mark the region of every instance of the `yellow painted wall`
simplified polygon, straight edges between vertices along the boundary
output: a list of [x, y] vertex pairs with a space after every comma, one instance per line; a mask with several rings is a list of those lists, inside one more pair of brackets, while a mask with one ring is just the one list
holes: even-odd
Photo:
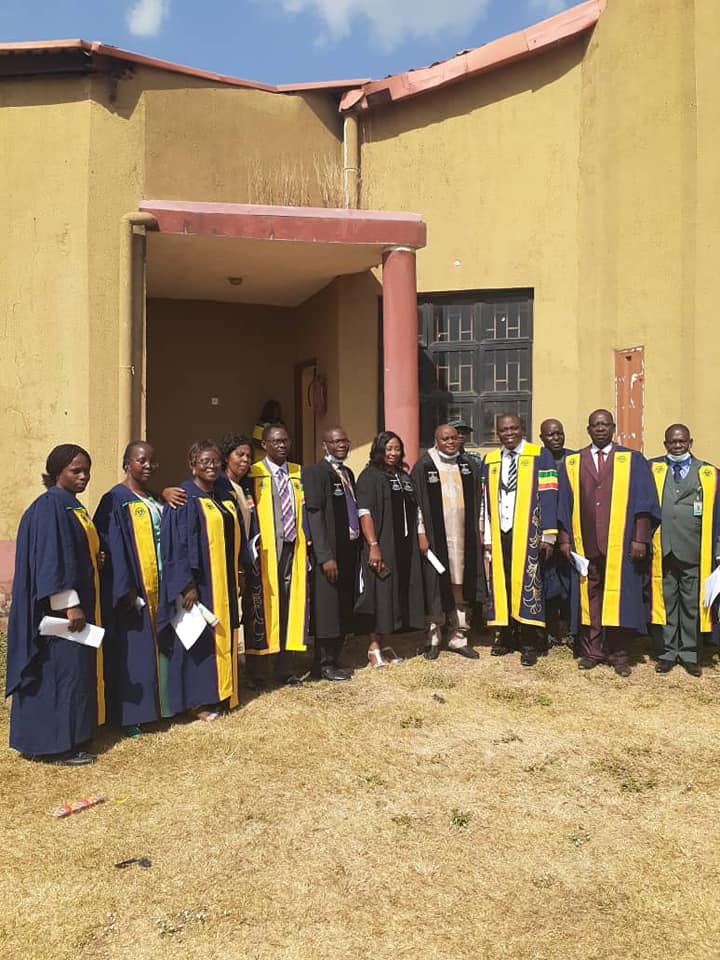
[[718, 350], [715, 326], [715, 285], [720, 252], [720, 187], [717, 175], [720, 140], [718, 121], [720, 10], [712, 0], [610, 0], [591, 36], [523, 63], [394, 106], [373, 110], [363, 119], [362, 206], [422, 212], [428, 224], [429, 243], [418, 257], [418, 284], [420, 292], [531, 287], [535, 290], [533, 434], [545, 416], [563, 419], [569, 444], [584, 444], [587, 413], [596, 406], [614, 407], [614, 349], [645, 346], [645, 450], [650, 456], [660, 452], [664, 428], [676, 419], [689, 421], [699, 454], [720, 461], [720, 435], [713, 425]]
[[0, 247], [0, 409], [2, 413], [2, 448], [6, 467], [0, 478], [0, 540], [14, 538], [20, 513], [42, 490], [40, 478], [48, 452], [56, 443], [75, 442], [85, 445], [90, 443], [88, 374], [90, 343], [88, 303], [89, 278], [86, 251], [88, 228], [88, 182], [91, 111], [87, 98], [89, 81], [55, 80], [34, 83], [4, 82], [0, 85], [0, 212], [5, 236]]
[[428, 246], [418, 254], [418, 290], [423, 292], [534, 287], [535, 315], [533, 418], [534, 431], [544, 417], [565, 415], [571, 438], [579, 424], [578, 342], [576, 332], [577, 284], [577, 208], [581, 65], [585, 42], [577, 41], [548, 55], [371, 113], [364, 121], [362, 156], [362, 207], [421, 212], [428, 225]]

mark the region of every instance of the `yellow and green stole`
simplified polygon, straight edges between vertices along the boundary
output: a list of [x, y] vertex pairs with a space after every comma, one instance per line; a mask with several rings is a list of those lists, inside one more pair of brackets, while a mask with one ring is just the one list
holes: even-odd
[[[246, 649], [246, 655], [262, 655], [278, 653], [281, 649], [278, 568], [272, 491], [273, 477], [262, 460], [253, 464], [250, 475], [252, 479], [258, 524], [260, 532], [259, 549], [259, 560], [265, 628], [266, 647], [262, 649]], [[288, 463], [288, 475], [294, 498], [297, 535], [292, 568], [285, 650], [303, 652], [306, 648], [305, 640], [307, 591], [307, 543], [302, 522], [304, 499], [301, 481], [301, 468], [298, 464]]]

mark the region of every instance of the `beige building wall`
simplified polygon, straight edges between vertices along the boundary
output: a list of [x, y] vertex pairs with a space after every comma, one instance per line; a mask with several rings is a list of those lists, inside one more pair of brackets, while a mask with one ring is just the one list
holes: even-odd
[[34, 83], [4, 82], [0, 87], [0, 211], [5, 233], [0, 249], [0, 406], [3, 418], [2, 447], [7, 468], [0, 478], [0, 540], [14, 539], [20, 514], [42, 490], [40, 478], [49, 449], [57, 443], [74, 442], [89, 446], [91, 392], [89, 388], [90, 349], [89, 280], [87, 259], [91, 120], [88, 80], [52, 80]]
[[580, 103], [584, 41], [577, 41], [550, 54], [373, 112], [363, 119], [362, 176], [362, 207], [421, 212], [428, 226], [428, 246], [417, 255], [419, 292], [444, 292], [534, 287], [533, 432], [544, 417], [565, 415], [570, 441], [579, 431], [581, 402], [578, 372], [577, 279], [577, 212]]

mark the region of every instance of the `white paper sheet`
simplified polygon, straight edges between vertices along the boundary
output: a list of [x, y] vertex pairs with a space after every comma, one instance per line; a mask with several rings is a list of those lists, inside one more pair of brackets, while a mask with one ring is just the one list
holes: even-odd
[[571, 557], [574, 565], [578, 573], [583, 577], [587, 577], [589, 568], [589, 560], [581, 555], [571, 551]]
[[187, 650], [191, 649], [208, 625], [197, 603], [188, 611], [183, 607], [181, 596], [176, 601], [176, 612], [171, 621], [171, 625], [183, 646]]
[[65, 638], [77, 643], [97, 648], [101, 645], [105, 632], [103, 628], [92, 624], [87, 624], [81, 631], [73, 632], [69, 631], [69, 621], [64, 618], [46, 616], [41, 619], [39, 627], [40, 636], [53, 636]]
[[720, 593], [720, 567], [717, 567], [704, 582], [704, 594], [703, 601], [705, 608], [710, 608]]
[[431, 564], [438, 574], [442, 575], [441, 574], [445, 573], [445, 569], [444, 565], [440, 562], [436, 555], [430, 550], [428, 550], [426, 555], [427, 561]]

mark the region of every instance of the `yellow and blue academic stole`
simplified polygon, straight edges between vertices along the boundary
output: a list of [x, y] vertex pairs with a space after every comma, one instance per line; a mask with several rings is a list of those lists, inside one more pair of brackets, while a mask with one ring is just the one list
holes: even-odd
[[[566, 473], [572, 496], [572, 513], [571, 522], [574, 546], [574, 551], [581, 556], [585, 556], [581, 525], [579, 477], [580, 463], [580, 453], [566, 455], [565, 462]], [[586, 576], [578, 574], [581, 612], [581, 623], [588, 626], [590, 622], [588, 581]]]
[[[260, 570], [265, 628], [266, 647], [262, 649], [247, 649], [245, 654], [264, 655], [280, 652], [280, 623], [278, 569], [272, 491], [272, 475], [261, 460], [252, 465], [250, 476], [252, 480], [256, 512], [260, 534]], [[304, 497], [301, 482], [301, 466], [288, 462], [288, 475], [294, 499], [296, 523], [296, 538], [291, 580], [286, 641], [286, 650], [302, 652], [306, 649], [305, 641], [307, 568], [307, 544], [302, 523]]]
[[212, 611], [219, 622], [213, 627], [215, 640], [215, 656], [218, 681], [218, 700], [229, 699], [231, 708], [238, 705], [237, 630], [233, 629], [230, 617], [230, 589], [234, 590], [236, 597], [238, 590], [237, 577], [240, 541], [241, 537], [238, 517], [234, 500], [228, 499], [221, 501], [232, 517], [234, 530], [233, 557], [232, 568], [234, 572], [234, 581], [229, 586], [227, 578], [227, 558], [225, 536], [225, 526], [222, 513], [210, 496], [199, 496], [197, 500], [199, 512], [205, 528], [208, 546], [207, 560], [209, 568], [212, 599]]
[[[540, 446], [526, 442], [522, 453], [518, 455], [518, 467], [512, 543], [510, 598], [515, 620], [523, 623], [534, 624], [541, 622], [519, 616], [522, 605], [522, 594], [526, 563], [534, 486], [534, 461], [540, 454]], [[500, 487], [502, 449], [493, 449], [486, 457], [488, 492], [488, 500], [491, 505], [490, 513], [492, 552], [493, 557], [491, 574], [493, 591], [494, 619], [488, 621], [489, 626], [504, 626], [508, 624], [511, 613], [508, 609], [505, 573], [502, 557], [501, 534], [498, 508]], [[557, 476], [555, 471], [543, 471], [554, 476], [557, 489]]]
[[137, 558], [140, 575], [147, 602], [152, 630], [154, 636], [159, 587], [159, 574], [157, 562], [157, 554], [151, 513], [147, 505], [138, 499], [128, 501], [122, 505], [127, 509]]
[[[85, 508], [81, 506], [68, 509], [74, 514], [85, 534], [90, 558], [93, 570], [93, 576], [95, 603], [93, 614], [93, 621], [96, 625], [101, 626], [100, 593], [99, 572], [97, 559], [100, 548], [100, 540], [95, 526]], [[98, 725], [104, 724], [106, 719], [103, 648], [102, 643], [96, 652], [96, 674], [97, 718]]]
[[[711, 609], [704, 607], [704, 581], [712, 573], [713, 559], [713, 509], [718, 490], [717, 473], [714, 467], [706, 464], [699, 467], [699, 476], [703, 497], [703, 510], [701, 524], [699, 595], [700, 633], [708, 633], [712, 630]], [[651, 623], [666, 624], [666, 613], [663, 590], [661, 530], [660, 525], [653, 535], [653, 553], [651, 579]], [[652, 470], [660, 503], [662, 504], [664, 485], [668, 469], [667, 463], [662, 460], [652, 463]]]
[[631, 452], [620, 452], [616, 450], [613, 459], [613, 473], [608, 540], [602, 610], [602, 622], [604, 626], [620, 626], [620, 610], [622, 583], [622, 570], [625, 557], [625, 536], [630, 486], [632, 456]]

